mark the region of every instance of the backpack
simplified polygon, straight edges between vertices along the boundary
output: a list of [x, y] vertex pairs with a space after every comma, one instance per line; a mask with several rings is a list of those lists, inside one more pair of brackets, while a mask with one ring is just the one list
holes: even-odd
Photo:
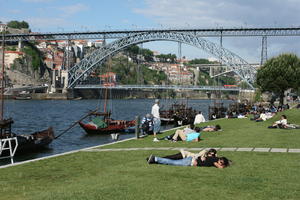
[[152, 121], [147, 120], [142, 124], [142, 128], [143, 132], [148, 132], [150, 129], [150, 122]]

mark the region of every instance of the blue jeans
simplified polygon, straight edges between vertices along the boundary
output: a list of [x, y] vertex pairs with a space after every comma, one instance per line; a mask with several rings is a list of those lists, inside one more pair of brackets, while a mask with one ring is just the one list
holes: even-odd
[[178, 160], [166, 159], [168, 158], [155, 157], [155, 161], [160, 164], [170, 165], [183, 166], [191, 166], [193, 157], [189, 157], [182, 159]]
[[154, 126], [153, 131], [154, 133], [158, 133], [160, 130], [161, 121], [160, 118], [154, 118], [153, 123], [154, 121]]

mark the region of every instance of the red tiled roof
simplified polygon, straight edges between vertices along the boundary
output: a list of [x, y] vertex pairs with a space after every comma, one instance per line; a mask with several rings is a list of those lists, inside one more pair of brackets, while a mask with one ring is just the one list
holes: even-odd
[[23, 55], [25, 53], [18, 51], [5, 51], [5, 53], [16, 54]]

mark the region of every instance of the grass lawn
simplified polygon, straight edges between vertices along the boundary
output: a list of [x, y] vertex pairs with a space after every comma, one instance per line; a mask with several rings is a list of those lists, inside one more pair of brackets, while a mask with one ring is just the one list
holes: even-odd
[[[234, 199], [242, 200], [247, 199], [300, 199], [300, 153], [272, 153], [250, 152], [219, 152], [219, 155], [225, 156], [233, 160], [233, 165], [226, 169], [187, 167], [159, 165], [148, 165], [145, 159], [152, 153], [161, 156], [178, 152], [174, 151], [157, 151], [130, 151], [108, 152], [81, 152], [11, 167], [0, 169], [0, 184], [1, 192], [0, 199], [41, 200], [53, 199], [62, 200], [66, 199], [79, 200], [107, 199], [111, 200], [118, 199]], [[251, 122], [247, 119], [234, 119], [217, 121], [225, 130], [215, 133], [204, 133], [202, 142], [196, 143], [186, 143], [182, 142], [172, 143], [165, 141], [156, 143], [152, 142], [150, 137], [107, 146], [106, 148], [137, 147], [165, 147], [170, 146], [181, 147], [265, 147], [300, 148], [300, 130], [282, 130], [266, 129], [267, 126], [278, 118], [274, 118], [268, 122], [259, 123]], [[300, 110], [290, 110], [285, 112], [291, 122], [300, 124]]]
[[[272, 118], [264, 122], [258, 122], [250, 121], [248, 118], [244, 119], [222, 119], [201, 124], [200, 126], [221, 124], [222, 131], [214, 132], [203, 132], [201, 135], [202, 140], [199, 142], [181, 142], [173, 143], [169, 141], [152, 142], [153, 137], [148, 137], [144, 139], [140, 139], [138, 142], [134, 140], [125, 143], [121, 143], [110, 146], [102, 147], [105, 148], [114, 148], [137, 147], [208, 147], [256, 147], [287, 148], [300, 148], [300, 129], [287, 130], [281, 129], [268, 129], [267, 127], [271, 125], [275, 121], [279, 120], [281, 114], [287, 115], [288, 121], [289, 123], [300, 124], [300, 110], [292, 109], [278, 114]], [[160, 137], [174, 133], [176, 131], [174, 130], [157, 136]]]

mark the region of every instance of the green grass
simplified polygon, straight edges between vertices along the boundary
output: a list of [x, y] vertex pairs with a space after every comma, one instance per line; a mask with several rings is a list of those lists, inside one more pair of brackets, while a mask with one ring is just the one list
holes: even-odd
[[[226, 169], [187, 167], [159, 165], [148, 165], [145, 159], [152, 153], [161, 156], [178, 152], [174, 151], [156, 151], [129, 151], [107, 152], [81, 152], [11, 167], [0, 169], [0, 199], [41, 200], [50, 200], [54, 199], [61, 200], [80, 200], [107, 199], [111, 200], [124, 199], [226, 199], [248, 200], [255, 199], [300, 199], [300, 153], [271, 153], [249, 152], [219, 152], [220, 155], [225, 156], [233, 161], [233, 165]], [[160, 147], [164, 146], [185, 147], [210, 147], [214, 146], [241, 147], [271, 147], [300, 148], [299, 140], [300, 134], [299, 130], [270, 130], [265, 127], [272, 122], [260, 123], [251, 122], [247, 120], [221, 120], [217, 122], [224, 126], [224, 131], [216, 133], [204, 133], [202, 142], [196, 143], [186, 143], [182, 142], [172, 143], [165, 141], [153, 143], [150, 137], [142, 140], [135, 140], [107, 146], [106, 148], [121, 147]], [[300, 114], [298, 110], [291, 110], [286, 113], [291, 122], [300, 124]]]
[[[235, 162], [231, 167], [224, 169], [168, 166], [162, 165], [148, 165], [144, 159], [149, 155], [148, 151], [137, 151], [127, 152], [83, 152], [5, 169], [1, 169], [0, 181], [1, 194], [0, 199], [81, 199], [186, 199], [215, 199], [219, 198], [226, 199], [298, 199], [300, 194], [299, 154], [277, 153], [232, 152], [222, 152], [222, 155], [229, 157]], [[175, 151], [153, 151], [157, 155], [166, 155]]]
[[[199, 142], [181, 142], [173, 143], [169, 141], [162, 141], [155, 143], [152, 142], [153, 137], [148, 137], [144, 139], [140, 139], [138, 142], [134, 140], [127, 142], [104, 147], [105, 148], [114, 148], [137, 147], [188, 147], [256, 147], [287, 148], [300, 148], [300, 129], [287, 130], [281, 129], [268, 129], [267, 127], [279, 119], [281, 114], [286, 114], [288, 118], [288, 122], [291, 123], [300, 124], [300, 110], [293, 109], [283, 112], [264, 122], [258, 122], [250, 121], [249, 118], [243, 119], [223, 119], [202, 124], [200, 126], [221, 124], [222, 131], [214, 132], [203, 132], [201, 135], [202, 140]], [[174, 133], [175, 130], [157, 136], [160, 137]]]

